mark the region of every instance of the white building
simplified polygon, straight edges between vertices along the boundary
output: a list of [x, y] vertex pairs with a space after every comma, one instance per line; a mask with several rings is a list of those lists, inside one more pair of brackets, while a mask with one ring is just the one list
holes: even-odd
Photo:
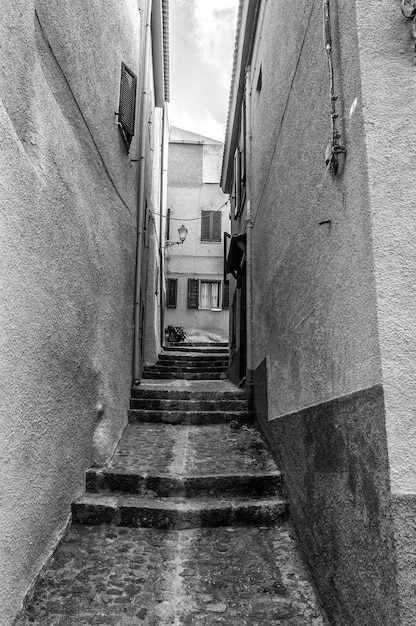
[[[228, 284], [224, 284], [223, 252], [224, 244], [224, 233], [230, 230], [228, 198], [219, 187], [223, 146], [221, 142], [171, 126], [169, 148], [167, 207], [165, 256], [166, 264], [166, 294], [165, 325], [183, 326], [188, 336], [187, 341], [228, 341]], [[183, 245], [172, 243], [179, 241], [178, 229], [183, 225], [187, 228], [186, 239]]]

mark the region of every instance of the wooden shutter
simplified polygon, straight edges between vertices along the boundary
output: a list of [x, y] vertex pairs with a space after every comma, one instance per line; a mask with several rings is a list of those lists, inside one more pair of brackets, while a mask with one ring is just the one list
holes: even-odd
[[221, 242], [222, 217], [221, 211], [201, 211], [201, 241], [210, 241]]
[[166, 308], [176, 308], [177, 304], [177, 279], [167, 279], [166, 302]]
[[188, 297], [187, 308], [198, 309], [199, 305], [199, 280], [190, 278], [188, 280]]
[[166, 240], [170, 240], [170, 231], [171, 213], [171, 209], [169, 208], [168, 207], [167, 212], [166, 228], [166, 232], [165, 236]]
[[201, 241], [209, 241], [211, 240], [210, 217], [211, 212], [209, 211], [201, 211]]
[[121, 68], [120, 93], [118, 119], [120, 125], [123, 132], [123, 136], [129, 148], [131, 141], [135, 128], [135, 114], [136, 102], [137, 80], [136, 76], [123, 62]]
[[229, 283], [230, 282], [227, 281], [223, 282], [222, 299], [222, 307], [225, 311], [229, 309]]
[[212, 240], [218, 242], [222, 241], [221, 240], [222, 222], [222, 215], [220, 211], [219, 211], [212, 214], [212, 220], [213, 224], [212, 233]]

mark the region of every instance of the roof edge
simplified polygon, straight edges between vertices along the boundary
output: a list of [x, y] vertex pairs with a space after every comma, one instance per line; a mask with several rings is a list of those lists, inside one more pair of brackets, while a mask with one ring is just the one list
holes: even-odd
[[257, 29], [257, 21], [261, 0], [240, 0], [237, 19], [236, 34], [228, 113], [224, 145], [222, 172], [220, 185], [225, 193], [230, 193], [232, 180], [234, 151], [236, 146], [241, 118], [241, 105], [244, 91], [246, 67], [250, 64], [253, 47], [252, 42]]

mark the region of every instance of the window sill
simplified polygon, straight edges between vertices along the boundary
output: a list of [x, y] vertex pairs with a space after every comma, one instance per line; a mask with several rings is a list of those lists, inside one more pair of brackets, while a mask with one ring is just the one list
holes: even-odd
[[220, 308], [211, 308], [207, 307], [207, 308], [202, 307], [198, 307], [198, 310], [209, 311], [216, 312], [220, 312], [224, 309]]

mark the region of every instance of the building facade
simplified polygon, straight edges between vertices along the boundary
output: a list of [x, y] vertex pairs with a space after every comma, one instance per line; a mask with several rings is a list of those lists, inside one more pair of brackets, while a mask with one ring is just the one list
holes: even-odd
[[[142, 315], [149, 269], [156, 275], [162, 252], [151, 242], [160, 238], [160, 225], [149, 221], [149, 209], [162, 203], [161, 166], [167, 92], [167, 3], [160, 0], [58, 1], [34, 0], [4, 0], [0, 25], [0, 151], [1, 325], [0, 474], [2, 501], [0, 509], [0, 624], [11, 624], [38, 572], [54, 548], [70, 518], [70, 503], [83, 492], [86, 467], [104, 462], [112, 452], [126, 424], [132, 376], [133, 338], [135, 334], [139, 358], [144, 354], [143, 343], [145, 319]], [[160, 309], [153, 289], [151, 293], [153, 309]], [[139, 279], [134, 280], [139, 257]], [[138, 328], [133, 333], [133, 317]]]
[[399, 3], [325, 0], [321, 2], [242, 0], [240, 6], [221, 188], [232, 196], [232, 237], [227, 252], [227, 272], [230, 279], [232, 360], [230, 374], [237, 383], [244, 375], [262, 429], [282, 467], [295, 526], [331, 624], [387, 626], [416, 623], [415, 567], [416, 517], [415, 338], [416, 317], [415, 192], [416, 123], [411, 113], [415, 94], [414, 49], [410, 23], [401, 13]]
[[[224, 232], [229, 233], [230, 225], [228, 199], [219, 186], [220, 181], [223, 146], [221, 142], [172, 126], [170, 130], [168, 173], [167, 212], [165, 236], [166, 290], [165, 326], [182, 326], [187, 334], [187, 341], [228, 341], [228, 285], [224, 281], [223, 251], [224, 247]], [[187, 230], [185, 243], [177, 245], [173, 242], [179, 241], [178, 229], [183, 224]]]

